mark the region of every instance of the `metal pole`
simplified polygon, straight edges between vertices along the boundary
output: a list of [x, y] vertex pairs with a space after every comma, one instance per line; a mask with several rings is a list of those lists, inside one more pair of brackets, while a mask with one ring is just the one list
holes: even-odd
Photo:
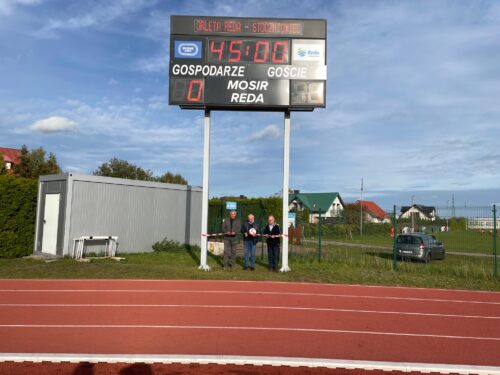
[[360, 208], [360, 234], [362, 237], [363, 233], [363, 205], [362, 207], [363, 201], [363, 178], [361, 178], [361, 191]]
[[498, 274], [497, 253], [497, 222], [496, 224], [497, 219], [497, 215], [496, 204], [494, 204], [493, 207], [493, 246], [494, 264], [494, 268], [493, 273], [495, 278], [498, 278]]
[[200, 264], [199, 268], [209, 272], [210, 268], [207, 263], [207, 246], [208, 238], [202, 234], [208, 233], [208, 208], [209, 186], [209, 176], [210, 154], [210, 134], [211, 120], [210, 111], [206, 109], [204, 116], [204, 145], [203, 168], [202, 205], [201, 242], [201, 247]]
[[396, 270], [397, 264], [396, 249], [397, 229], [396, 207], [394, 204], [393, 209], [393, 227], [394, 231], [393, 242], [393, 270]]
[[282, 210], [283, 214], [282, 221], [282, 229], [284, 236], [282, 238], [282, 265], [281, 272], [286, 272], [290, 271], [288, 263], [289, 258], [288, 255], [288, 239], [287, 235], [288, 227], [288, 209], [289, 204], [288, 200], [289, 190], [289, 160], [290, 138], [290, 112], [286, 111], [284, 114], [284, 136], [283, 159], [283, 171]]
[[321, 209], [319, 209], [318, 226], [318, 260], [321, 261], [322, 249], [321, 250], [322, 241], [321, 222]]

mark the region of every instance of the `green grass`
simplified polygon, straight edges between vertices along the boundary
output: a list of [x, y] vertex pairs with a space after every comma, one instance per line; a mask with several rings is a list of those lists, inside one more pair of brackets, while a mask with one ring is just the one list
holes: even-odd
[[297, 247], [293, 248], [290, 261], [292, 272], [282, 274], [267, 271], [265, 262], [261, 260], [259, 247], [256, 272], [242, 271], [240, 267], [233, 271], [223, 271], [220, 258], [209, 256], [209, 264], [212, 268], [212, 272], [204, 272], [197, 269], [199, 261], [199, 253], [190, 249], [155, 252], [144, 254], [122, 254], [126, 259], [120, 262], [108, 259], [96, 260], [89, 263], [83, 263], [67, 258], [47, 263], [43, 261], [30, 259], [0, 259], [0, 275], [4, 278], [69, 278], [82, 279], [87, 278], [140, 279], [219, 279], [242, 280], [267, 280], [384, 285], [491, 290], [500, 290], [500, 282], [492, 277], [492, 258], [449, 256], [443, 261], [434, 261], [429, 264], [414, 262], [398, 262], [398, 271], [392, 271], [392, 261], [390, 252], [359, 248], [339, 248], [329, 246], [324, 249], [322, 261], [318, 262], [315, 252], [297, 254]]

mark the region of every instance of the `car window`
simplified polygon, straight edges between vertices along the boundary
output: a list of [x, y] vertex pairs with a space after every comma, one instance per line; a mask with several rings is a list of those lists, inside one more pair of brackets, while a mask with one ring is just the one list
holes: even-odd
[[421, 243], [421, 239], [419, 237], [413, 236], [411, 239], [411, 244], [419, 244]]
[[398, 236], [397, 241], [397, 243], [403, 244], [407, 243], [408, 237], [409, 236]]

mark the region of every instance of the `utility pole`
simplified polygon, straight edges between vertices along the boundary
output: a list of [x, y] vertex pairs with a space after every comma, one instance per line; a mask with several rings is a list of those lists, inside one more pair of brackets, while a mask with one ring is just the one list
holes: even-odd
[[455, 203], [454, 194], [452, 194], [452, 217], [455, 217]]
[[[414, 220], [415, 222], [415, 212], [411, 212], [412, 226], [412, 232], [414, 232], [415, 225]], [[414, 204], [414, 199], [415, 195], [412, 195], [411, 198], [412, 204], [411, 208], [413, 208]]]
[[363, 233], [363, 178], [361, 178], [361, 191], [360, 208], [360, 234], [362, 237]]

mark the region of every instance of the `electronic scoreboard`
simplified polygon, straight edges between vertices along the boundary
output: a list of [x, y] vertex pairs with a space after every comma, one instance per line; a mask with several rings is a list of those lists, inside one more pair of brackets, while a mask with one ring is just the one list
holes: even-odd
[[191, 16], [171, 16], [169, 81], [169, 104], [188, 109], [213, 109], [303, 111], [326, 106], [326, 20], [296, 19], [219, 17]]

